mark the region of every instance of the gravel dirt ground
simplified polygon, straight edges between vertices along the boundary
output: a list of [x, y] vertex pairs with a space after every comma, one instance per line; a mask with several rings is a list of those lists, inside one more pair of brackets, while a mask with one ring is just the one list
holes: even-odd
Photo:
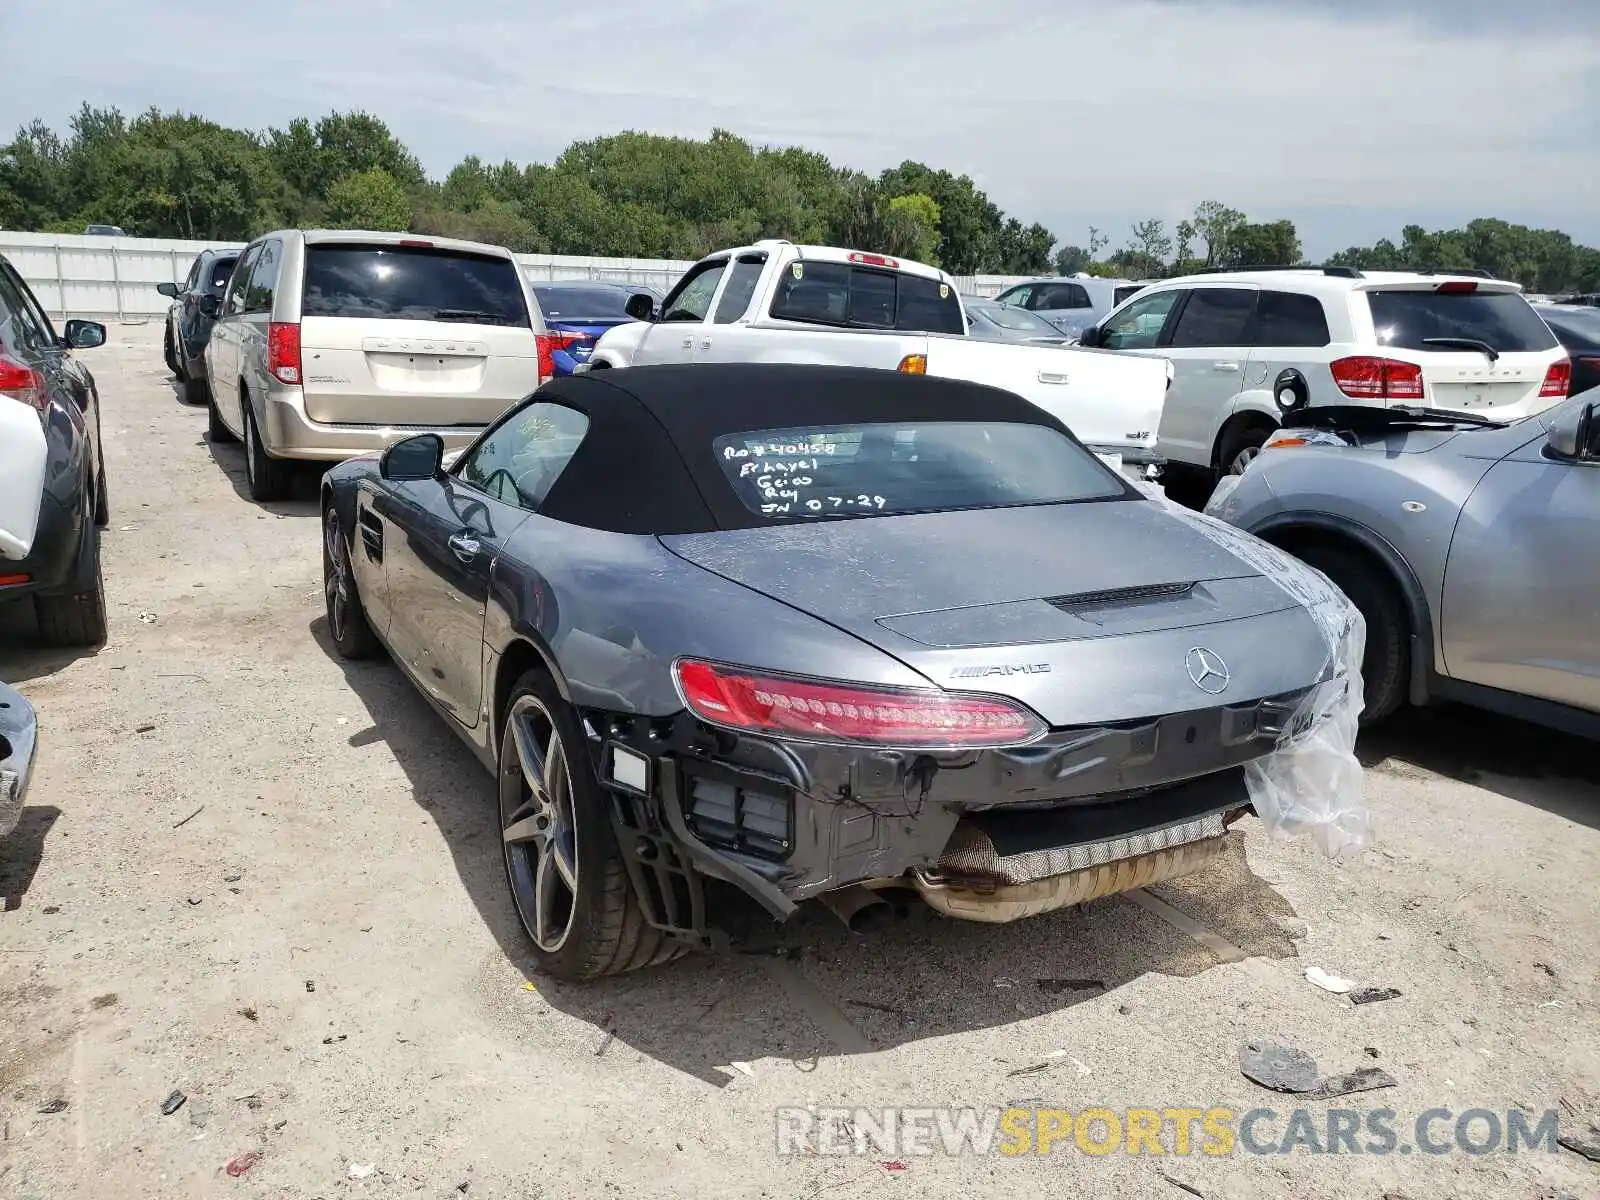
[[[1321, 1142], [1329, 1108], [1393, 1109], [1402, 1147], [1425, 1109], [1559, 1112], [1563, 1133], [1600, 1117], [1600, 1031], [1594, 992], [1600, 952], [1600, 764], [1595, 747], [1468, 711], [1416, 713], [1363, 746], [1380, 845], [1341, 867], [1302, 843], [1272, 844], [1247, 820], [1227, 859], [1181, 883], [1008, 927], [957, 925], [920, 911], [867, 938], [849, 934], [827, 913], [801, 922], [792, 958], [702, 956], [591, 987], [560, 986], [535, 975], [505, 890], [489, 779], [387, 660], [347, 666], [330, 652], [322, 612], [314, 472], [296, 501], [261, 507], [244, 498], [240, 451], [204, 440], [205, 411], [183, 406], [160, 361], [158, 325], [112, 327], [112, 344], [89, 356], [102, 393], [113, 519], [105, 544], [111, 641], [91, 655], [35, 650], [26, 613], [0, 611], [0, 673], [33, 699], [43, 729], [37, 776], [20, 829], [0, 846], [0, 1195], [25, 1200], [81, 1196], [792, 1197], [1115, 1195], [1121, 1197], [1596, 1197], [1600, 1167], [1567, 1150], [1369, 1154], [1084, 1154], [1068, 1137], [1050, 1156], [778, 1155], [773, 1111], [780, 1106], [1023, 1106], [1275, 1109], [1256, 1141], [1282, 1141], [1296, 1102], [1244, 1079], [1235, 1056], [1246, 1039], [1302, 1047], [1329, 1073], [1381, 1066], [1398, 1086], [1307, 1107]], [[1304, 980], [1308, 965], [1402, 995], [1359, 1007]], [[163, 1116], [174, 1089], [188, 1101]]]

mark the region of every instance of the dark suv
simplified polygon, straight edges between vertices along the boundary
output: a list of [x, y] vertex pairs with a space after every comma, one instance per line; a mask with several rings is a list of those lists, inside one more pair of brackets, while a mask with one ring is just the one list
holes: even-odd
[[104, 344], [106, 327], [93, 321], [69, 320], [61, 337], [31, 291], [4, 256], [0, 254], [0, 601], [32, 599], [42, 640], [56, 646], [93, 646], [106, 639], [106, 617], [100, 559], [100, 531], [109, 521], [104, 462], [101, 449], [98, 393], [92, 376], [70, 351]]
[[176, 377], [184, 383], [184, 398], [187, 403], [198, 405], [207, 403], [209, 390], [204, 353], [223, 292], [241, 251], [206, 249], [196, 256], [183, 283], [162, 283], [157, 285], [158, 292], [173, 299], [167, 318], [163, 346], [165, 361]]

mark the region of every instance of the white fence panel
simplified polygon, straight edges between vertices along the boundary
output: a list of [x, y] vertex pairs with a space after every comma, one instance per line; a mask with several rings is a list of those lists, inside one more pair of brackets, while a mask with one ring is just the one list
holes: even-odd
[[[165, 314], [170, 301], [155, 290], [158, 283], [184, 279], [194, 256], [204, 249], [240, 248], [244, 243], [11, 232], [0, 230], [0, 250], [34, 290], [42, 305], [55, 315], [143, 321]], [[530, 280], [598, 280], [649, 285], [666, 292], [692, 263], [688, 261], [532, 254], [515, 256]], [[1000, 276], [957, 277], [958, 290], [967, 295], [992, 296], [1022, 277]]]

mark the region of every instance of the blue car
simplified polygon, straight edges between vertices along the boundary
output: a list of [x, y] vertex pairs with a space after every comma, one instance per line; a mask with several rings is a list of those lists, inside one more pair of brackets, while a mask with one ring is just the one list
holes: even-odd
[[597, 339], [609, 329], [632, 319], [623, 309], [630, 296], [641, 293], [652, 295], [658, 307], [664, 297], [660, 291], [647, 285], [586, 280], [535, 282], [532, 287], [553, 341], [554, 376], [572, 375], [576, 367], [587, 362]]

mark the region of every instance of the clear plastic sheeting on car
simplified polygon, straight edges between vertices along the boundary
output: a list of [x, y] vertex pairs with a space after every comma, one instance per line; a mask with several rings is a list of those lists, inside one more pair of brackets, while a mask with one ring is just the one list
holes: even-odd
[[1285, 727], [1273, 751], [1245, 767], [1247, 787], [1256, 812], [1270, 836], [1278, 841], [1306, 835], [1329, 857], [1349, 856], [1371, 845], [1375, 838], [1372, 816], [1363, 799], [1363, 769], [1355, 754], [1359, 718], [1365, 700], [1361, 671], [1366, 635], [1365, 620], [1351, 601], [1322, 573], [1243, 531], [1173, 503], [1155, 485], [1142, 488], [1181, 519], [1280, 586], [1307, 610], [1320, 627], [1328, 650], [1320, 681], [1308, 692]]

